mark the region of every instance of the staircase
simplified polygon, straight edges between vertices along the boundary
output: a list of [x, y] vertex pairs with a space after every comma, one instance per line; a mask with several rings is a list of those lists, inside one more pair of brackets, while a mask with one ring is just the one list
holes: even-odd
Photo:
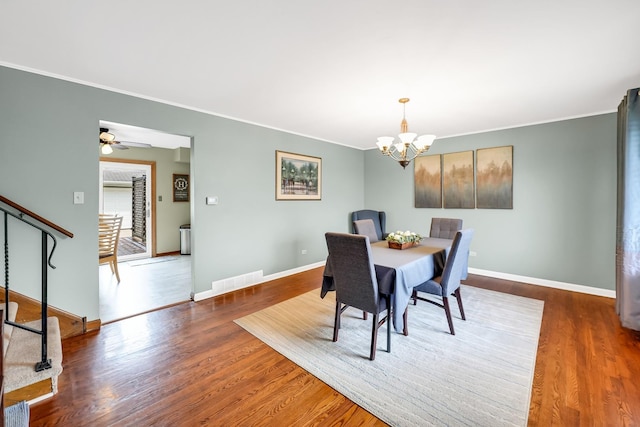
[[[60, 325], [57, 317], [49, 317], [49, 309], [47, 301], [48, 283], [48, 271], [55, 268], [51, 261], [58, 242], [52, 231], [72, 239], [72, 233], [0, 195], [0, 211], [3, 221], [2, 233], [4, 244], [4, 301], [0, 301], [1, 346], [3, 353], [0, 362], [0, 397], [4, 411], [0, 417], [0, 427], [28, 425], [28, 405], [54, 395], [57, 391], [58, 377], [62, 371], [62, 351]], [[9, 236], [14, 239], [21, 239], [33, 232], [41, 235], [41, 246], [33, 249], [40, 251], [41, 296], [39, 301], [34, 301], [39, 313], [34, 317], [30, 312], [25, 316], [18, 316], [18, 303], [13, 300], [15, 293], [10, 287], [10, 253]], [[19, 264], [23, 270], [31, 267], [23, 262]], [[14, 224], [18, 225], [10, 235], [8, 229]], [[87, 322], [83, 318], [82, 325], [84, 330]], [[27, 307], [32, 305], [29, 298], [25, 297], [28, 303]], [[29, 228], [24, 231], [25, 223]]]
[[[49, 317], [47, 321], [48, 345], [47, 353], [51, 361], [51, 368], [38, 371], [33, 369], [40, 360], [40, 336], [6, 323], [4, 335], [4, 345], [6, 349], [4, 356], [4, 378], [5, 404], [8, 406], [24, 400], [31, 404], [54, 395], [57, 391], [58, 377], [62, 372], [62, 349], [59, 323], [57, 317]], [[9, 308], [9, 314], [10, 320], [15, 321], [18, 305], [10, 301]], [[35, 328], [39, 327], [40, 320], [24, 323], [27, 327]]]

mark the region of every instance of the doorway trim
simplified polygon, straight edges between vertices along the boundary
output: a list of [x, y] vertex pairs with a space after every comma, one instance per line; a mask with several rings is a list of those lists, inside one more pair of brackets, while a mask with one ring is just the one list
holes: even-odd
[[156, 257], [157, 253], [156, 246], [157, 239], [156, 230], [156, 161], [110, 158], [100, 157], [98, 161], [103, 162], [122, 163], [146, 165], [151, 167], [151, 171], [151, 223], [151, 233], [152, 237], [151, 241], [151, 257]]

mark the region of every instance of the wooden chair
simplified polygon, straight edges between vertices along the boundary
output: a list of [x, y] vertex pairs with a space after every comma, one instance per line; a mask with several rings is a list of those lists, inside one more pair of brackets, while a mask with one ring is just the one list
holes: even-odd
[[115, 273], [118, 284], [120, 281], [118, 266], [117, 253], [119, 237], [123, 218], [119, 216], [112, 216], [103, 214], [99, 214], [99, 265], [109, 263], [112, 273]]

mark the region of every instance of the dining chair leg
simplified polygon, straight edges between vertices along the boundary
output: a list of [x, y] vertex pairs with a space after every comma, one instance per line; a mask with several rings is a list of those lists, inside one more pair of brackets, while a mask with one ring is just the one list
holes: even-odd
[[341, 304], [339, 301], [336, 301], [336, 309], [335, 314], [334, 325], [333, 342], [336, 342], [338, 339], [338, 332], [340, 325]]
[[451, 335], [455, 335], [450, 308], [449, 305], [448, 297], [444, 296], [446, 297], [441, 298], [443, 299], [443, 304], [445, 311], [450, 330]]
[[390, 353], [391, 351], [391, 331], [393, 323], [391, 314], [391, 310], [390, 307], [387, 311], [386, 324], [387, 322], [387, 352]]
[[111, 261], [111, 265], [112, 273], [115, 273], [116, 278], [118, 283], [120, 283], [120, 279], [119, 275], [118, 266], [116, 261]]
[[460, 288], [458, 288], [454, 293], [455, 297], [456, 297], [461, 315], [461, 319], [466, 320], [465, 314], [464, 312], [463, 305], [462, 301]]
[[371, 341], [370, 360], [374, 360], [375, 358], [376, 349], [377, 343], [378, 321], [378, 314], [374, 314], [373, 316], [372, 335]]
[[393, 321], [391, 303], [391, 297], [387, 295], [386, 299], [387, 309], [387, 315], [386, 319], [387, 325], [387, 352], [391, 353], [391, 330], [393, 326]]
[[403, 334], [404, 336], [408, 336], [408, 307], [407, 307], [404, 312], [403, 315]]

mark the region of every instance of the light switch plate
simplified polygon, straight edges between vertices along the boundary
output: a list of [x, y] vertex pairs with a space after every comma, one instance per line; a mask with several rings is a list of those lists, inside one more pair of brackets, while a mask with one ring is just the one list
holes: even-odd
[[216, 196], [210, 196], [206, 197], [206, 204], [209, 205], [217, 205], [218, 203], [218, 197]]
[[74, 204], [84, 204], [84, 192], [74, 192], [73, 194], [73, 198]]

